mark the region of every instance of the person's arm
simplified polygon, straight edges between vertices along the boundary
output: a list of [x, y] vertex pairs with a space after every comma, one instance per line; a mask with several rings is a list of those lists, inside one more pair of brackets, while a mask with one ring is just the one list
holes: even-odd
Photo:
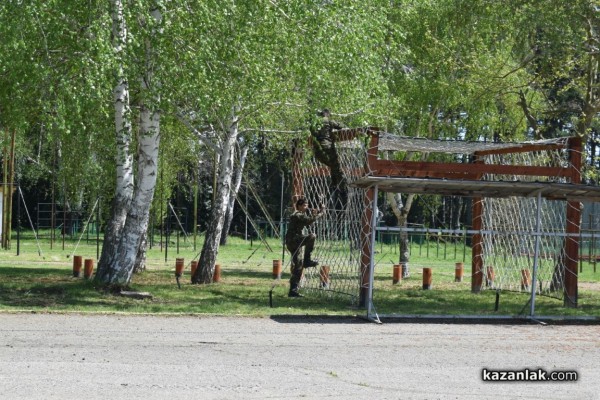
[[331, 120], [329, 122], [328, 120], [329, 128], [330, 135], [333, 141], [338, 141], [338, 131], [345, 128], [344, 126], [335, 121]]
[[332, 120], [329, 121], [329, 122], [332, 129], [341, 130], [339, 129], [344, 129], [345, 127], [336, 121]]
[[324, 215], [324, 208], [325, 207], [321, 206], [321, 209], [317, 211], [318, 210], [314, 210], [309, 214], [298, 214], [298, 219], [306, 226], [310, 225], [320, 218]]

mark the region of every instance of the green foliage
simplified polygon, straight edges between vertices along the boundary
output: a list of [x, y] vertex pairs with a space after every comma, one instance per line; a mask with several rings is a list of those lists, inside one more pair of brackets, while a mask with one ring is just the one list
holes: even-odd
[[[182, 174], [191, 177], [199, 159], [212, 160], [212, 149], [198, 143], [173, 117], [182, 110], [194, 113], [195, 123], [222, 131], [236, 106], [244, 144], [250, 146], [250, 165], [259, 170], [269, 163], [285, 168], [291, 139], [306, 135], [315, 110], [327, 107], [347, 126], [374, 125], [406, 135], [450, 138], [520, 140], [531, 134], [520, 101], [521, 94], [544, 136], [573, 134], [597, 136], [597, 117], [587, 124], [583, 107], [596, 99], [594, 67], [598, 62], [597, 46], [600, 16], [596, 1], [580, 0], [564, 3], [548, 0], [498, 2], [486, 0], [369, 1], [261, 0], [254, 1], [180, 0], [168, 1], [135, 0], [126, 2], [125, 17], [129, 30], [126, 52], [116, 54], [112, 49], [110, 8], [106, 1], [58, 0], [4, 1], [0, 3], [0, 130], [17, 130], [17, 176], [33, 188], [55, 182], [70, 200], [102, 195], [108, 199], [113, 193], [115, 153], [112, 93], [119, 61], [130, 84], [133, 107], [131, 121], [137, 121], [136, 103], [150, 101], [159, 91], [164, 118], [161, 159], [163, 194], [161, 209]], [[142, 91], [140, 77], [147, 65], [144, 54], [147, 42], [152, 41], [155, 79], [162, 85], [151, 85], [151, 91]], [[152, 7], [160, 7], [164, 17], [159, 24], [149, 15]], [[593, 180], [598, 173], [591, 167], [585, 175]]]

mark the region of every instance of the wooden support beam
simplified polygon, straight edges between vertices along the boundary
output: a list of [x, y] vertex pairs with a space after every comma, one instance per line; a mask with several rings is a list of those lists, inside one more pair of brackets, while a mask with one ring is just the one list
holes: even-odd
[[361, 276], [360, 281], [359, 304], [360, 307], [366, 307], [368, 298], [370, 281], [371, 243], [372, 224], [373, 209], [375, 200], [375, 189], [371, 187], [367, 189], [367, 190], [364, 200], [364, 204], [361, 224], [362, 226], [360, 237], [361, 243], [361, 261], [360, 266]]
[[572, 175], [571, 169], [558, 167], [549, 167], [514, 165], [466, 164], [411, 161], [375, 160], [369, 164], [376, 175], [403, 176], [424, 176], [453, 179], [456, 179], [459, 174], [465, 175], [465, 178], [485, 174], [516, 175], [554, 177], [568, 177]]
[[483, 214], [483, 199], [477, 197], [472, 199], [473, 202], [472, 207], [472, 229], [479, 232], [473, 235], [471, 244], [472, 248], [472, 263], [471, 286], [472, 293], [478, 293], [481, 291], [483, 282], [483, 260], [482, 256], [483, 252], [483, 240], [480, 232], [482, 228], [483, 222], [482, 218]]
[[[481, 291], [483, 283], [483, 238], [480, 232], [483, 226], [483, 198], [479, 197], [474, 197], [472, 200], [472, 229], [479, 232], [473, 235], [471, 244], [472, 250], [472, 263], [471, 286], [472, 293], [478, 293]], [[484, 165], [484, 158], [476, 154], [474, 164], [477, 170]]]
[[[578, 303], [578, 267], [579, 245], [579, 238], [581, 218], [581, 203], [577, 201], [569, 201], [567, 203], [566, 220], [566, 232], [568, 235], [565, 241], [565, 274], [564, 303], [565, 307], [569, 307], [576, 308]], [[569, 150], [571, 175], [571, 183], [575, 184], [579, 184], [581, 180], [582, 148], [582, 140], [578, 137], [574, 137], [569, 139]]]

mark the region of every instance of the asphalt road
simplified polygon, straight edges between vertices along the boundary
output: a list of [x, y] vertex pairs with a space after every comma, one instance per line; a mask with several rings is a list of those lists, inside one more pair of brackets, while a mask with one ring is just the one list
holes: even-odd
[[[384, 323], [380, 325], [355, 319], [297, 317], [291, 318], [172, 317], [58, 314], [0, 314], [0, 399], [371, 399], [600, 399], [600, 326], [571, 326]], [[482, 375], [483, 368], [495, 370], [570, 371], [577, 371], [578, 381], [572, 382], [483, 382]]]

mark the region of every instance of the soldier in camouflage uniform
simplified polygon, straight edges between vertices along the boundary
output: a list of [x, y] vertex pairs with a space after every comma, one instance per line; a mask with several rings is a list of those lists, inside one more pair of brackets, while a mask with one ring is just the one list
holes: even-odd
[[313, 138], [313, 149], [315, 157], [318, 161], [328, 166], [330, 170], [331, 180], [331, 192], [334, 209], [345, 209], [348, 198], [348, 192], [347, 183], [342, 171], [336, 147], [337, 136], [335, 130], [343, 129], [342, 125], [330, 119], [331, 115], [329, 109], [324, 109], [319, 114], [321, 120], [316, 125], [311, 127], [311, 134]]
[[[305, 198], [301, 198], [296, 201], [295, 210], [290, 217], [288, 229], [285, 238], [286, 246], [292, 255], [291, 268], [290, 289], [288, 295], [290, 297], [302, 297], [298, 292], [298, 286], [303, 272], [303, 268], [314, 267], [318, 265], [317, 261], [311, 259], [311, 254], [313, 250], [316, 237], [314, 233], [305, 234], [305, 228], [312, 224], [325, 213], [323, 205], [319, 211], [313, 209], [311, 213], [307, 213], [308, 205]], [[298, 257], [302, 246], [304, 246], [304, 256], [302, 260]]]

